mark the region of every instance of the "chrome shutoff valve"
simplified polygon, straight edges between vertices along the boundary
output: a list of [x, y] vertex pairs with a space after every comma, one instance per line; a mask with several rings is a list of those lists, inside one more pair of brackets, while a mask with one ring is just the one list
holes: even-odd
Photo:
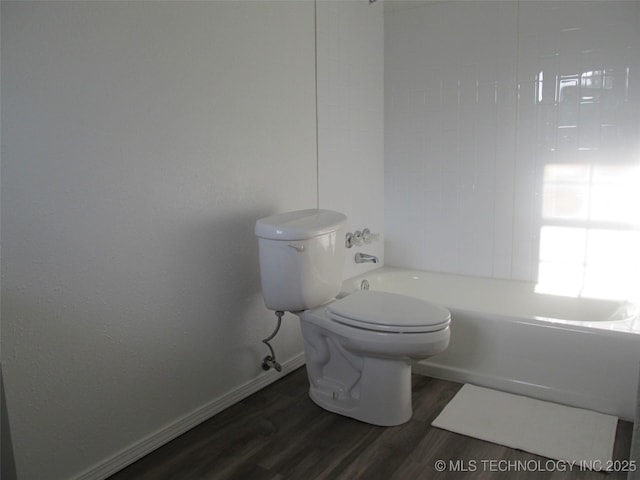
[[262, 368], [266, 371], [272, 368], [274, 368], [276, 371], [281, 372], [282, 368], [280, 364], [270, 355], [268, 355], [263, 359]]

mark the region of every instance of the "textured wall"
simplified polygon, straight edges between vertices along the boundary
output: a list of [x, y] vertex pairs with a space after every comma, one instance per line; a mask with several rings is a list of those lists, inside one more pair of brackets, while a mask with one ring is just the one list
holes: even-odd
[[[2, 2], [2, 357], [4, 381], [19, 479], [69, 479], [229, 392], [264, 375], [259, 364], [266, 351], [260, 340], [272, 331], [276, 318], [262, 306], [254, 226], [256, 218], [280, 211], [314, 207], [317, 201], [315, 118], [313, 2]], [[281, 363], [302, 353], [298, 322], [288, 321], [274, 342]]]

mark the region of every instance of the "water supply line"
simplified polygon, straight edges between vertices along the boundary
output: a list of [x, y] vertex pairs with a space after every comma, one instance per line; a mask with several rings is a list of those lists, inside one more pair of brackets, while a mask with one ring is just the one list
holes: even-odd
[[271, 355], [267, 355], [263, 360], [262, 365], [262, 369], [266, 371], [274, 367], [276, 371], [280, 372], [282, 369], [281, 365], [276, 361], [276, 356], [274, 351], [272, 347], [269, 342], [275, 337], [279, 330], [281, 325], [282, 317], [285, 313], [282, 311], [276, 311], [275, 313], [278, 318], [276, 327], [273, 333], [262, 341], [269, 348]]

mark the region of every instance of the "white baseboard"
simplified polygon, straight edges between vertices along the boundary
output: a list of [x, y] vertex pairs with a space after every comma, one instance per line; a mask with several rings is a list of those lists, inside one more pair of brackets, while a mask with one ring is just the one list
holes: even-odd
[[207, 404], [121, 451], [117, 454], [94, 466], [77, 476], [74, 480], [102, 480], [117, 472], [215, 415], [272, 383], [301, 366], [305, 364], [304, 351], [296, 356], [282, 364], [282, 372], [271, 370], [260, 376], [227, 393]]

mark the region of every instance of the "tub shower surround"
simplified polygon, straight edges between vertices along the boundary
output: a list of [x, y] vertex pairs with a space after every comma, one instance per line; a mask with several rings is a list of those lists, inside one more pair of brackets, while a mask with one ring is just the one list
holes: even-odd
[[473, 384], [618, 416], [626, 420], [634, 421], [636, 409], [636, 396], [640, 362], [640, 315], [637, 306], [626, 302], [564, 297], [535, 293], [535, 283], [520, 282], [384, 267], [343, 282], [343, 295], [361, 288], [365, 279], [369, 289], [405, 294], [443, 305], [451, 311], [451, 339], [446, 351], [414, 365], [414, 372], [459, 382]]
[[640, 1], [463, 2], [426, 2], [414, 8], [390, 5], [385, 15], [385, 264], [467, 275], [547, 282], [563, 288], [608, 290], [602, 279], [628, 277], [619, 283], [640, 285], [640, 220], [638, 212], [640, 175]]

